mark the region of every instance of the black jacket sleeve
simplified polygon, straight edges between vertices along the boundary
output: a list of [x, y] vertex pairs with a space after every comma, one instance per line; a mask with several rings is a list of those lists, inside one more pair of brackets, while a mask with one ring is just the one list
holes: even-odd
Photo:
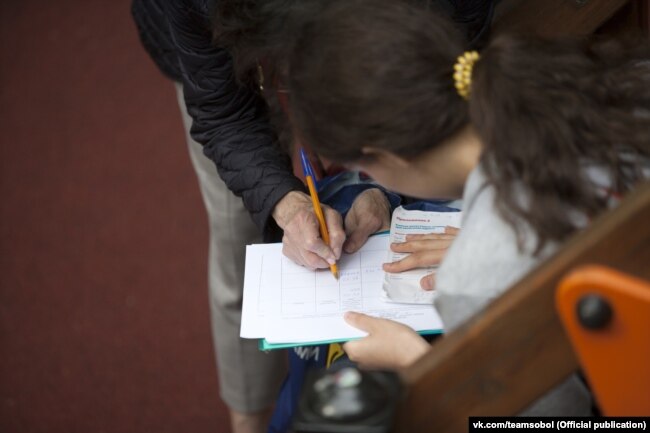
[[267, 240], [277, 234], [278, 229], [271, 216], [274, 207], [285, 194], [293, 190], [305, 190], [302, 182], [293, 175], [290, 159], [277, 145], [276, 138], [269, 123], [265, 105], [261, 97], [250, 90], [238, 85], [234, 77], [231, 57], [226, 51], [213, 46], [207, 7], [197, 6], [197, 1], [183, 0], [164, 1], [170, 28], [170, 33], [177, 50], [186, 104], [193, 121], [191, 132], [193, 138], [204, 146], [204, 154], [214, 161], [220, 176], [232, 192], [242, 197], [255, 222], [264, 232]]

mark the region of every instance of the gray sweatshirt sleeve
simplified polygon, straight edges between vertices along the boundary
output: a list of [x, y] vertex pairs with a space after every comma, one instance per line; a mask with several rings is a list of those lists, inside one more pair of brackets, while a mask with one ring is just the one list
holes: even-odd
[[[494, 190], [490, 187], [482, 187], [485, 181], [480, 168], [476, 168], [468, 178], [463, 199], [465, 209], [460, 233], [451, 246], [436, 275], [436, 305], [445, 326], [446, 332], [452, 331], [502, 294], [543, 260], [557, 250], [558, 245], [548, 245], [539, 257], [534, 257], [531, 252], [537, 239], [531, 229], [523, 232], [523, 252], [518, 250], [515, 232], [499, 215], [494, 205]], [[587, 416], [591, 414], [591, 396], [584, 384], [574, 375], [533, 404], [520, 415]]]

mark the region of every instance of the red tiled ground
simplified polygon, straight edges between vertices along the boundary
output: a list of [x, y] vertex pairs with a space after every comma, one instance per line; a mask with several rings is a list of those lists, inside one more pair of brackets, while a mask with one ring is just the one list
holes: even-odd
[[54, 2], [23, 0], [0, 2], [0, 427], [1, 433], [200, 432], [226, 431], [227, 416], [218, 395], [209, 328], [206, 277], [207, 225], [196, 182], [187, 155], [173, 87], [157, 70], [141, 48], [130, 16], [128, 0], [61, 0]]

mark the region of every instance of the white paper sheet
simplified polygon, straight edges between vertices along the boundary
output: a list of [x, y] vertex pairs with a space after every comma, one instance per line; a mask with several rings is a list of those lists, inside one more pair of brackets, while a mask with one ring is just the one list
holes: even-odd
[[338, 263], [340, 279], [336, 280], [329, 270], [311, 271], [294, 263], [281, 254], [281, 244], [251, 245], [247, 247], [241, 338], [264, 338], [271, 343], [291, 343], [346, 339], [362, 336], [366, 334], [346, 324], [342, 318], [344, 311], [357, 311], [379, 317], [390, 318], [404, 323], [418, 331], [442, 329], [442, 323], [433, 305], [408, 305], [385, 302], [381, 299], [384, 274], [381, 265], [385, 261], [388, 248], [389, 236], [372, 236], [360, 251], [351, 255], [344, 255]]
[[[405, 241], [407, 235], [416, 234], [443, 233], [446, 226], [460, 227], [461, 223], [462, 212], [438, 212], [407, 210], [400, 206], [393, 213], [390, 232], [390, 243], [400, 243]], [[437, 266], [426, 267], [393, 274], [386, 272], [383, 286], [385, 299], [396, 302], [420, 304], [432, 304], [435, 297], [435, 291], [426, 291], [421, 288], [420, 281], [423, 277], [436, 271]], [[410, 254], [396, 253], [388, 249], [387, 262], [393, 262], [403, 259]]]

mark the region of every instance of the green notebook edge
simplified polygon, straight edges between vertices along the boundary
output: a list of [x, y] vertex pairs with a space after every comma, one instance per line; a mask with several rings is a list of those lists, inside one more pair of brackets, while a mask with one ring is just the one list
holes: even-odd
[[[258, 347], [260, 351], [267, 351], [285, 349], [297, 347], [321, 345], [328, 344], [345, 342], [355, 340], [360, 338], [353, 338], [351, 339], [336, 339], [314, 342], [292, 343], [270, 343], [265, 339], [258, 340]], [[418, 334], [423, 335], [432, 335], [443, 334], [445, 330], [439, 329], [434, 330], [429, 330], [417, 331]], [[391, 234], [389, 229], [372, 234], [371, 236], [382, 236]]]
[[[258, 347], [260, 351], [268, 351], [292, 348], [296, 347], [320, 345], [345, 342], [360, 339], [358, 338], [352, 338], [350, 339], [336, 339], [313, 342], [291, 343], [269, 343], [266, 339], [262, 339], [258, 340]], [[418, 334], [423, 335], [432, 335], [443, 334], [445, 330], [439, 329], [429, 330], [417, 331]]]

